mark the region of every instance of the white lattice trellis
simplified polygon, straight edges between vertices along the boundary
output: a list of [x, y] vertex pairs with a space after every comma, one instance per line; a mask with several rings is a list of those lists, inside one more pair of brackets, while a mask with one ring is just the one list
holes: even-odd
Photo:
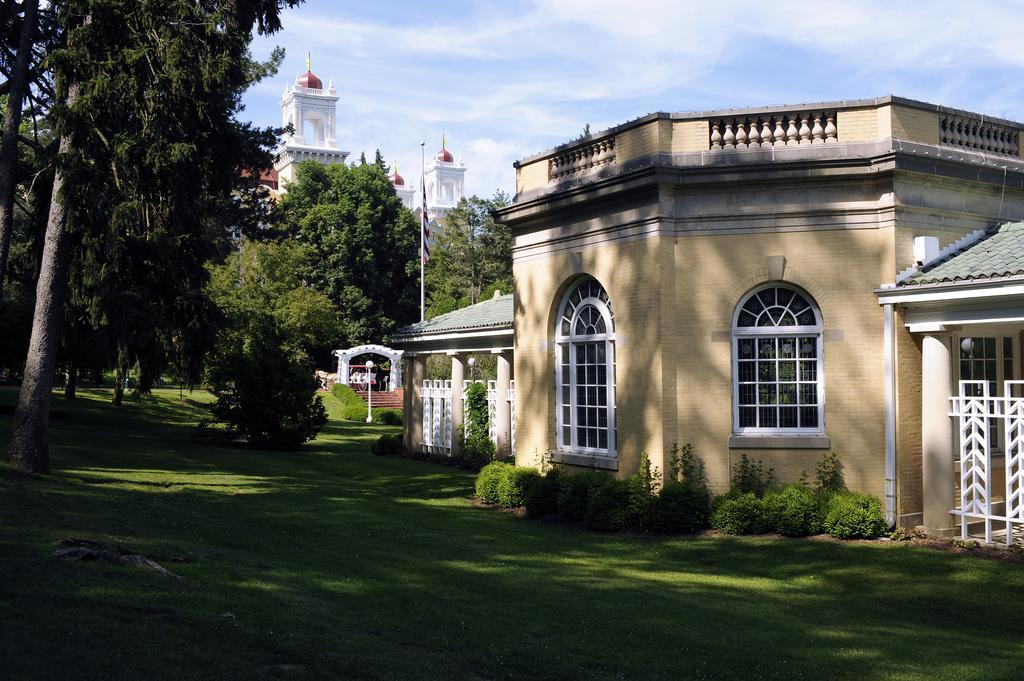
[[470, 386], [474, 383], [486, 384], [487, 391], [488, 429], [488, 434], [491, 441], [497, 443], [496, 422], [496, 381], [492, 380], [485, 381], [481, 380], [463, 380], [463, 386], [462, 397], [463, 409], [464, 427], [468, 429], [471, 420], [467, 406], [468, 402], [468, 391]]
[[516, 449], [516, 411], [515, 388], [515, 382], [513, 378], [510, 383], [506, 398], [509, 404], [510, 416], [510, 453], [514, 458]]
[[434, 453], [450, 453], [452, 438], [451, 399], [452, 395], [451, 381], [433, 380], [425, 380], [422, 387], [423, 413], [423, 440], [421, 444], [423, 451]]
[[[959, 440], [960, 485], [959, 508], [951, 510], [953, 514], [961, 517], [961, 537], [968, 539], [970, 523], [981, 521], [984, 525], [985, 542], [992, 542], [993, 522], [1005, 523], [1007, 545], [1013, 542], [1015, 525], [1024, 525], [1024, 396], [1020, 395], [1024, 387], [1024, 381], [1005, 381], [1003, 397], [991, 395], [989, 381], [966, 380], [959, 382], [959, 394], [952, 399]], [[1004, 455], [1005, 477], [1005, 490], [995, 490], [993, 463], [993, 449], [1001, 446]], [[999, 501], [996, 497], [1000, 492], [1005, 492], [1002, 515], [996, 512]], [[993, 433], [1003, 433], [1002, 442], [993, 441]], [[1002, 429], [995, 427], [1000, 420], [1004, 423]]]

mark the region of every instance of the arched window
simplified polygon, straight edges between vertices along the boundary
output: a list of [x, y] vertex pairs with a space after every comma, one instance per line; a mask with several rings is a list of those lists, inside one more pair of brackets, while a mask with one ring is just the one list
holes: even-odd
[[734, 425], [736, 433], [819, 433], [823, 432], [822, 333], [821, 317], [816, 305], [806, 294], [788, 286], [772, 285], [754, 291], [743, 300], [736, 314], [733, 327]]
[[557, 375], [556, 388], [557, 446], [561, 450], [568, 450], [603, 456], [614, 456], [616, 451], [615, 424], [615, 388], [614, 321], [611, 303], [605, 290], [595, 279], [587, 277], [572, 285], [562, 301], [555, 330]]

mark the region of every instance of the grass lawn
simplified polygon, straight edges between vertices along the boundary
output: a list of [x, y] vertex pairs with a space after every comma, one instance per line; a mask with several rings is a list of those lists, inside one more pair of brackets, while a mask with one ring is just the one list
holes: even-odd
[[[395, 428], [331, 421], [317, 440], [295, 453], [256, 452], [194, 444], [188, 437], [202, 407], [163, 390], [152, 400], [115, 410], [104, 393], [86, 391], [72, 404], [55, 397], [51, 433], [54, 475], [29, 478], [0, 465], [0, 679], [391, 679], [621, 678], [640, 679], [1021, 679], [1024, 675], [1024, 574], [1021, 565], [894, 544], [844, 544], [796, 540], [701, 538], [656, 539], [598, 534], [473, 507], [465, 499], [472, 491], [472, 475], [427, 463], [373, 457], [367, 450], [371, 439]], [[125, 543], [186, 578], [178, 581], [141, 569], [47, 559], [57, 541], [66, 537]], [[7, 443], [15, 392], [0, 388], [0, 442]]]

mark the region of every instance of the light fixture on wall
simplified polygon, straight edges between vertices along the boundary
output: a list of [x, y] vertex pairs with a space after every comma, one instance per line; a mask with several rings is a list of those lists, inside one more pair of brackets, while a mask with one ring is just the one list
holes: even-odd
[[475, 378], [476, 358], [471, 356], [468, 360], [468, 365], [470, 369], [470, 381], [472, 382]]

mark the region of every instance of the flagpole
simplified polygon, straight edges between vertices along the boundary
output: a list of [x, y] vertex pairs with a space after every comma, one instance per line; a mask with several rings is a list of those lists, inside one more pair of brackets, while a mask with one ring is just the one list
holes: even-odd
[[420, 258], [421, 262], [420, 293], [421, 322], [425, 320], [425, 257], [426, 249], [425, 238], [427, 214], [425, 183], [425, 142], [421, 140], [421, 180], [423, 203], [421, 210], [421, 226], [420, 233], [421, 241]]

